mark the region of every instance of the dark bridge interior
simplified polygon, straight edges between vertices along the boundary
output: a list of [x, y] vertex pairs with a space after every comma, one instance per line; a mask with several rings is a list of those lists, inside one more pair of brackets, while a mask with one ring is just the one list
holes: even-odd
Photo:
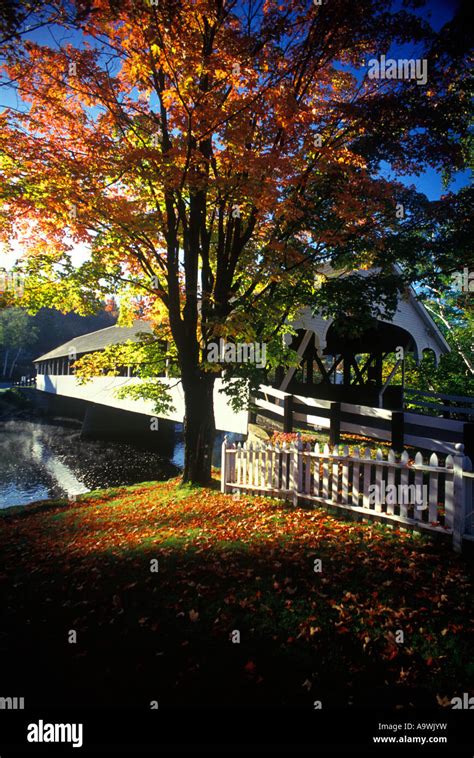
[[[415, 344], [411, 335], [400, 327], [390, 323], [378, 322], [358, 336], [345, 335], [336, 320], [328, 330], [326, 347], [321, 354], [317, 352], [315, 339], [311, 338], [303, 353], [300, 365], [292, 377], [285, 391], [326, 399], [378, 406], [380, 393], [384, 387], [383, 371], [384, 363], [389, 355], [396, 353], [398, 348], [403, 348], [404, 354], [415, 351]], [[382, 397], [382, 406], [394, 409], [402, 408], [403, 403], [404, 375], [404, 358], [401, 357], [397, 377], [400, 384], [385, 387]], [[299, 330], [290, 345], [290, 349], [298, 350], [305, 335], [305, 330]], [[277, 370], [275, 377], [275, 386], [279, 387], [286, 373], [282, 368]]]

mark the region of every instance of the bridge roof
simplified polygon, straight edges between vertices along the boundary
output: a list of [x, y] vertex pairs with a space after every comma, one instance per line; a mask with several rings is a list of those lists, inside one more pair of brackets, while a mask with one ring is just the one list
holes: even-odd
[[138, 341], [140, 333], [151, 333], [151, 326], [148, 322], [141, 320], [136, 320], [131, 327], [120, 326], [116, 325], [83, 335], [74, 338], [63, 344], [51, 351], [35, 359], [34, 362], [44, 361], [68, 356], [74, 350], [76, 355], [103, 349], [110, 345], [123, 343], [129, 340]]

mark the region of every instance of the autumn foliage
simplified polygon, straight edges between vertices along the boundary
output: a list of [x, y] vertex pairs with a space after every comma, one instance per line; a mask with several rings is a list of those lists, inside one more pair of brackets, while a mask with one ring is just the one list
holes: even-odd
[[[320, 696], [329, 704], [346, 707], [350, 697], [356, 705], [406, 706], [418, 687], [427, 706], [450, 705], [450, 698], [469, 689], [472, 678], [469, 620], [472, 616], [472, 581], [467, 562], [428, 538], [374, 524], [341, 521], [322, 509], [307, 510], [262, 497], [222, 495], [214, 490], [183, 488], [172, 481], [88, 494], [75, 503], [35, 506], [3, 517], [0, 541], [9, 578], [3, 577], [4, 633], [10, 649], [20, 648], [29, 672], [56, 661], [47, 679], [62, 678], [61, 694], [69, 673], [73, 698], [91, 698], [90, 681], [94, 681], [95, 700], [122, 704], [158, 685], [164, 703], [242, 702], [307, 705]], [[68, 650], [61, 637], [67, 629], [78, 629], [80, 643]], [[42, 655], [33, 663], [26, 651], [35, 651], [41, 639]], [[243, 644], [232, 644], [230, 634], [239, 629]], [[405, 634], [403, 644], [396, 636], [399, 629]], [[151, 562], [158, 562], [158, 571], [150, 571]]]
[[[390, 268], [396, 259], [415, 267], [420, 240], [409, 219], [403, 226], [395, 209], [414, 200], [406, 188], [379, 173], [382, 159], [398, 174], [413, 173], [425, 164], [447, 171], [462, 165], [464, 150], [452, 137], [466, 128], [466, 95], [458, 85], [461, 71], [446, 67], [437, 36], [419, 16], [404, 9], [391, 13], [389, 0], [334, 0], [320, 5], [304, 0], [266, 1], [262, 4], [229, 0], [161, 0], [156, 4], [145, 0], [56, 2], [50, 20], [61, 32], [56, 43], [26, 35], [6, 51], [5, 73], [15, 85], [22, 105], [2, 111], [0, 140], [3, 211], [0, 217], [0, 238], [25, 243], [23, 267], [28, 276], [22, 303], [33, 310], [42, 304], [85, 313], [105, 294], [119, 293], [124, 320], [138, 313], [163, 329], [174, 344], [186, 402], [186, 457], [184, 479], [208, 481], [214, 424], [212, 399], [216, 372], [206, 361], [206, 345], [215, 338], [281, 343], [281, 329], [305, 297], [316, 304], [323, 295], [315, 290], [315, 273], [323, 261], [354, 268], [378, 266], [392, 294], [391, 307], [402, 284]], [[430, 86], [420, 87], [414, 81], [369, 80], [364, 68], [366, 58], [410, 41], [419, 44], [430, 57]], [[90, 246], [90, 259], [76, 270], [71, 263], [71, 243]], [[367, 287], [366, 310], [370, 312], [375, 293]]]

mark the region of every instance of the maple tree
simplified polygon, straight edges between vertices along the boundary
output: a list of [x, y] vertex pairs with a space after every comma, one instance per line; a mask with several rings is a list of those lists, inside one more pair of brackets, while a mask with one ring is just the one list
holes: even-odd
[[[171, 345], [168, 355], [181, 378], [185, 400], [185, 481], [208, 482], [214, 433], [213, 395], [215, 380], [225, 367], [207, 362], [207, 346], [218, 339], [272, 342], [269, 363], [281, 361], [281, 332], [305, 297], [331, 312], [334, 290], [314, 287], [318, 262], [375, 269], [364, 299], [344, 282], [346, 307], [369, 317], [376, 295], [389, 292], [386, 308], [393, 308], [404, 277], [393, 275], [392, 263], [405, 262], [410, 276], [426, 250], [414, 227], [425, 211], [418, 195], [378, 172], [383, 159], [399, 174], [418, 172], [425, 164], [447, 172], [465, 165], [466, 144], [455, 138], [466, 133], [469, 93], [463, 88], [464, 52], [447, 51], [427, 22], [406, 7], [393, 13], [389, 0], [335, 0], [321, 5], [306, 1], [160, 0], [97, 0], [54, 3], [54, 42], [23, 36], [5, 50], [5, 69], [26, 108], [7, 107], [0, 115], [2, 131], [0, 139], [3, 210], [0, 219], [0, 238], [27, 242], [21, 266], [26, 276], [22, 304], [31, 310], [45, 305], [86, 314], [107, 294], [118, 294], [124, 322], [138, 314], [154, 324], [157, 343]], [[429, 58], [430, 72], [426, 88], [411, 80], [376, 80], [365, 77], [362, 60], [408, 42], [415, 42]], [[165, 389], [149, 370], [145, 393], [166, 403]], [[72, 243], [88, 245], [91, 254], [81, 266], [72, 265]], [[106, 359], [118, 362], [112, 351], [82, 364], [85, 378]], [[234, 366], [225, 376], [254, 377], [252, 366]], [[158, 362], [157, 348], [148, 344], [129, 349], [129, 361], [134, 350], [151, 351]], [[396, 213], [401, 201], [405, 214]]]

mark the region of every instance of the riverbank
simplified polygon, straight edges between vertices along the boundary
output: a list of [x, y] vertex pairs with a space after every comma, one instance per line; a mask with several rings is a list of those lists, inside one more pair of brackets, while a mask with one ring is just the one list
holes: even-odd
[[450, 707], [450, 698], [471, 691], [474, 671], [467, 620], [474, 618], [472, 569], [463, 558], [417, 534], [392, 530], [380, 525], [342, 521], [321, 510], [305, 510], [265, 497], [222, 495], [217, 488], [200, 489], [180, 486], [178, 479], [91, 492], [76, 500], [36, 503], [17, 512], [6, 511], [0, 521], [0, 547], [5, 559], [3, 645], [21, 665], [15, 669], [11, 691], [31, 694], [31, 700], [45, 702], [44, 682], [50, 682], [50, 705], [144, 706], [153, 699], [169, 705], [238, 704], [310, 705], [318, 699], [326, 706], [383, 707], [410, 710], [413, 706]]
[[0, 387], [0, 422], [14, 418], [23, 418], [32, 410], [33, 406], [27, 395], [22, 390], [8, 386]]

